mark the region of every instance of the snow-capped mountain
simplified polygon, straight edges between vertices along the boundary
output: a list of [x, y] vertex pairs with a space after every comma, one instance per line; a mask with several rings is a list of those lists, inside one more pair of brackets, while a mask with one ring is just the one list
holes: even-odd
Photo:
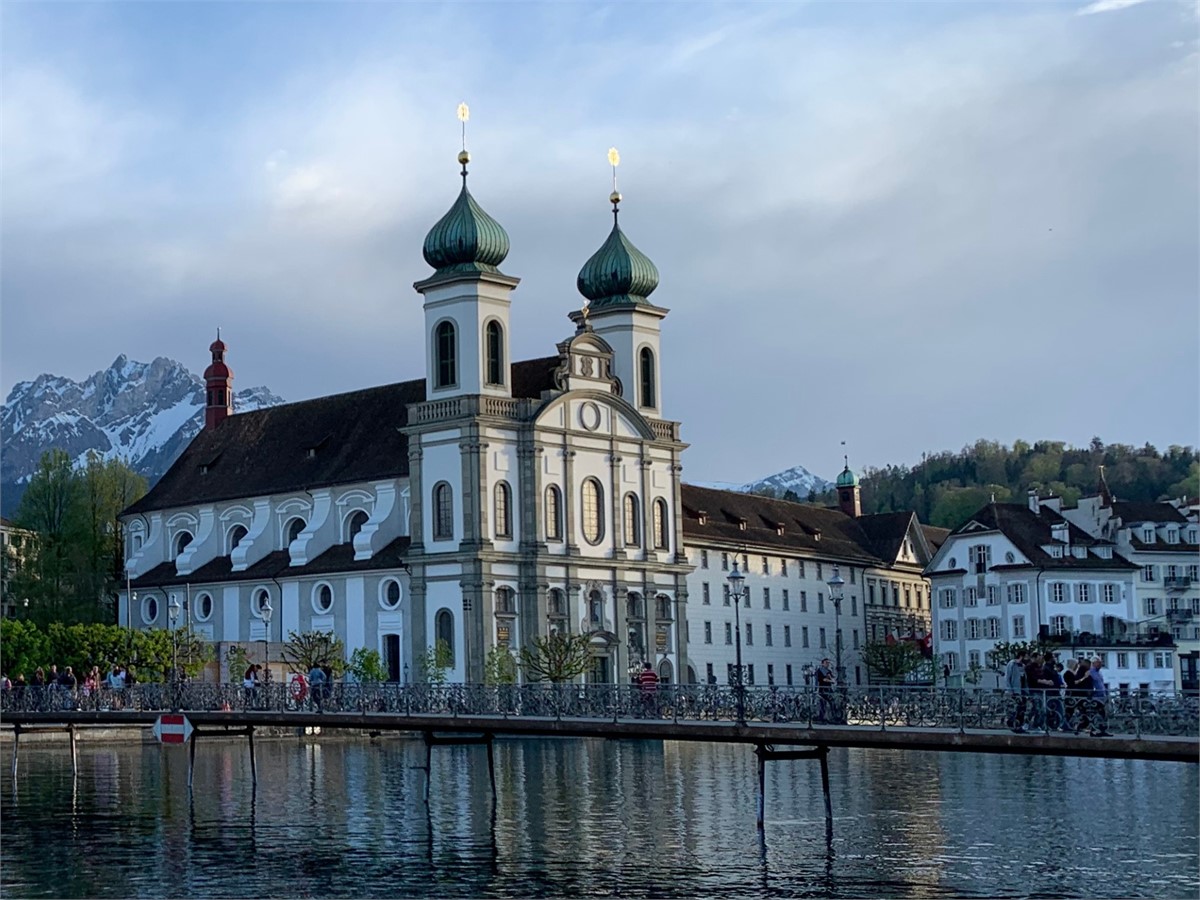
[[[16, 500], [47, 449], [61, 448], [79, 462], [93, 449], [106, 458], [122, 457], [152, 482], [168, 468], [203, 425], [204, 381], [177, 362], [161, 357], [146, 364], [120, 356], [107, 368], [80, 382], [48, 373], [13, 386], [0, 414], [0, 443], [3, 449], [0, 470], [5, 515], [15, 511]], [[235, 392], [235, 414], [285, 402], [265, 387], [254, 387]]]
[[783, 497], [788, 490], [792, 491], [802, 500], [807, 499], [811, 491], [819, 494], [833, 488], [834, 484], [812, 473], [803, 466], [798, 465], [783, 471], [754, 481], [741, 486], [738, 490], [745, 492], [760, 492], [768, 488], [773, 490], [778, 497]]

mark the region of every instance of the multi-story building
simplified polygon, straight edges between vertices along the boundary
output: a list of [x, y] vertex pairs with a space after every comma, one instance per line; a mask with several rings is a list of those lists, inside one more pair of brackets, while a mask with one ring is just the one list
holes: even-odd
[[1185, 500], [1154, 502], [1120, 501], [1111, 495], [1101, 470], [1100, 491], [1094, 496], [1081, 498], [1076, 507], [1062, 510], [1062, 515], [1091, 536], [1113, 542], [1118, 553], [1136, 567], [1137, 603], [1129, 628], [1137, 635], [1150, 637], [1169, 633], [1177, 646], [1175, 664], [1177, 687], [1200, 691], [1200, 516], [1192, 512]]
[[10, 581], [23, 565], [35, 537], [34, 532], [21, 528], [7, 518], [0, 517], [0, 614], [4, 617], [12, 617], [22, 613], [22, 605], [29, 602], [14, 596], [10, 590]]
[[1156, 691], [1174, 688], [1174, 646], [1169, 635], [1152, 636], [1139, 629], [1138, 566], [1119, 553], [1113, 540], [1093, 536], [1064, 517], [1058, 497], [1041, 500], [1031, 491], [1027, 505], [989, 503], [951, 533], [926, 570], [934, 592], [934, 635], [937, 651], [953, 678], [974, 680], [984, 686], [996, 686], [999, 676], [989, 654], [997, 642], [1027, 641], [1040, 638], [1059, 643], [1062, 655], [1100, 656], [1107, 680], [1114, 689]]
[[[893, 635], [923, 639], [930, 623], [929, 588], [920, 571], [933, 555], [924, 532], [913, 514], [851, 515], [852, 509], [829, 509], [741, 493], [683, 485], [684, 544], [693, 570], [688, 576], [687, 622], [691, 660], [698, 681], [727, 682], [735, 661], [737, 623], [741, 625], [743, 663], [748, 683], [796, 685], [826, 656], [837, 665], [839, 630], [845, 683], [867, 684], [870, 677], [860, 654], [867, 641]], [[745, 597], [736, 617], [732, 608], [728, 578], [734, 563], [745, 576]], [[842, 592], [840, 605], [832, 601], [835, 590]], [[873, 585], [876, 590], [874, 607], [868, 602]], [[842, 580], [840, 587], [833, 586], [835, 575]]]

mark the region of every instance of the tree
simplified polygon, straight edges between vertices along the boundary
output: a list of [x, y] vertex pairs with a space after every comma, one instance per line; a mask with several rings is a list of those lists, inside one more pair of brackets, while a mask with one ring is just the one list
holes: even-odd
[[230, 682], [240, 682], [249, 664], [249, 655], [245, 647], [239, 644], [232, 644], [226, 650], [225, 659], [228, 669]]
[[861, 655], [864, 663], [873, 676], [888, 682], [903, 681], [910, 674], [920, 669], [925, 659], [915, 642], [907, 640], [898, 640], [890, 643], [886, 641], [871, 641], [864, 646]]
[[300, 633], [289, 632], [289, 641], [283, 646], [282, 654], [292, 671], [307, 674], [314, 666], [329, 667], [335, 676], [340, 676], [346, 669], [344, 644], [333, 632], [316, 631]]
[[1059, 649], [1058, 645], [1040, 640], [1016, 642], [997, 642], [991, 652], [991, 668], [999, 671], [1004, 669], [1009, 661], [1015, 658], [1023, 651], [1030, 655], [1041, 657], [1048, 652], [1055, 652]]
[[49, 641], [47, 635], [39, 629], [35, 623], [23, 620], [3, 619], [0, 623], [0, 657], [3, 661], [4, 673], [14, 680], [21, 674], [25, 674], [27, 678], [31, 678], [37, 667], [47, 665], [51, 659]]
[[494, 647], [488, 652], [484, 667], [484, 680], [486, 684], [493, 685], [512, 684], [516, 682], [518, 671], [518, 663], [508, 648]]
[[448, 670], [454, 666], [453, 654], [449, 645], [445, 640], [438, 639], [432, 646], [427, 648], [425, 652], [418, 660], [418, 666], [419, 672], [425, 682], [432, 685], [440, 686], [446, 683]]
[[533, 638], [531, 647], [520, 649], [520, 666], [529, 681], [548, 681], [552, 683], [563, 683], [573, 680], [589, 670], [592, 664], [590, 634], [565, 634], [556, 632], [545, 636], [540, 635]]
[[383, 665], [382, 659], [378, 651], [363, 647], [353, 650], [347, 670], [353, 677], [355, 681], [362, 683], [375, 683], [388, 681], [388, 674]]

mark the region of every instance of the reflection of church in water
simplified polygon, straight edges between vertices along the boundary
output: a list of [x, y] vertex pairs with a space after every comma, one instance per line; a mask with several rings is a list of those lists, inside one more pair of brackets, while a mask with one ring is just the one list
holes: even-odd
[[353, 649], [377, 649], [394, 680], [416, 677], [416, 660], [438, 638], [453, 652], [453, 680], [482, 680], [487, 654], [495, 648], [517, 649], [537, 634], [559, 631], [590, 632], [596, 682], [625, 681], [628, 669], [650, 659], [665, 680], [696, 679], [689, 669], [685, 608], [689, 567], [682, 545], [680, 424], [662, 418], [660, 328], [667, 311], [649, 302], [659, 273], [617, 225], [619, 195], [613, 192], [613, 230], [580, 271], [576, 285], [589, 306], [569, 315], [575, 327], [548, 357], [515, 362], [509, 358], [511, 297], [520, 280], [499, 270], [510, 248], [506, 232], [476, 202], [466, 187], [468, 158], [463, 153], [462, 192], [425, 238], [424, 257], [434, 271], [414, 287], [423, 299], [427, 372], [420, 379], [234, 415], [226, 347], [219, 339], [212, 345], [205, 427], [153, 489], [124, 514], [133, 609], [122, 596], [121, 619], [145, 628], [168, 627], [170, 610], [180, 606], [194, 631], [212, 642], [270, 641], [273, 659], [290, 632], [333, 630]]

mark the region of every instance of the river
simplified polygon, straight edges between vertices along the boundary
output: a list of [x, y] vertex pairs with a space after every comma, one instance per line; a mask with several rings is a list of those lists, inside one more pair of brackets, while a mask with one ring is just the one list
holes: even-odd
[[827, 843], [818, 763], [808, 760], [767, 764], [766, 830], [761, 841], [755, 826], [756, 761], [750, 748], [731, 745], [565, 739], [496, 741], [497, 801], [493, 807], [483, 747], [435, 747], [430, 802], [424, 804], [424, 744], [402, 738], [257, 740], [259, 784], [253, 792], [245, 740], [206, 740], [197, 746], [194, 792], [188, 798], [186, 750], [153, 745], [80, 743], [79, 776], [73, 780], [65, 738], [60, 745], [22, 747], [19, 774], [13, 781], [7, 744], [0, 781], [0, 892], [5, 897], [350, 897], [383, 896], [505, 897], [594, 895], [632, 897], [936, 896], [1195, 897], [1199, 892], [1198, 767], [1181, 763], [834, 749], [830, 755], [834, 829]]

